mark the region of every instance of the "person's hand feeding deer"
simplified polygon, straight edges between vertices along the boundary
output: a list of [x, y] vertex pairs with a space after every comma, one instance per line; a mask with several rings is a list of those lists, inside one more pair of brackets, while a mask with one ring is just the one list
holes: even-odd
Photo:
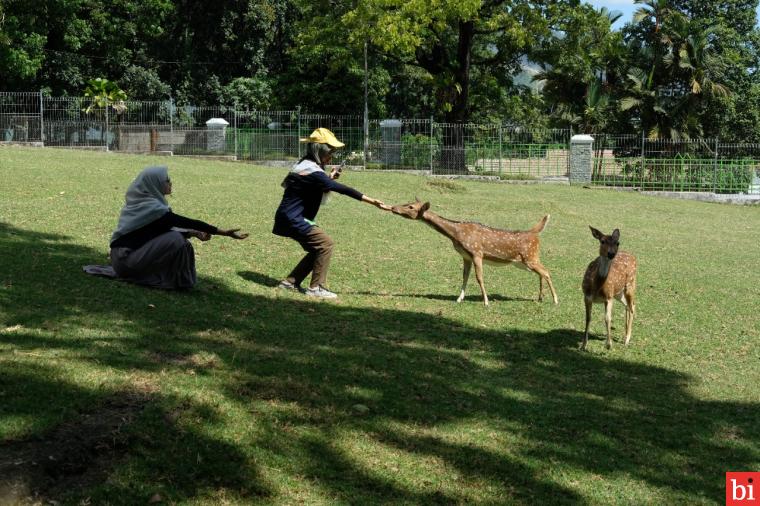
[[[338, 296], [324, 287], [334, 245], [333, 240], [314, 221], [322, 203], [326, 202], [329, 192], [337, 192], [388, 211], [390, 207], [380, 201], [335, 181], [341, 176], [341, 167], [332, 169], [329, 175], [324, 170], [332, 159], [334, 151], [345, 146], [331, 131], [325, 128], [316, 128], [308, 138], [299, 139], [306, 144], [306, 154], [293, 167], [283, 182], [284, 192], [281, 202], [276, 212], [273, 230], [274, 234], [291, 238], [300, 244], [307, 253], [286, 278], [281, 281], [279, 288], [304, 291], [305, 295], [324, 298], [334, 298]], [[300, 285], [310, 272], [312, 276], [308, 288], [302, 289]]]

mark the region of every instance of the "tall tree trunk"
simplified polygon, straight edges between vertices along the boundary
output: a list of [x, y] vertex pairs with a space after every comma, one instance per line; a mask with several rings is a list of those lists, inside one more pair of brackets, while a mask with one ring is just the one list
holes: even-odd
[[452, 105], [450, 112], [445, 117], [446, 124], [443, 129], [443, 138], [441, 156], [441, 168], [443, 173], [460, 174], [468, 174], [465, 152], [465, 129], [464, 125], [469, 119], [469, 77], [471, 62], [471, 53], [474, 35], [474, 25], [473, 21], [459, 22], [459, 39], [456, 66], [454, 70], [454, 87], [451, 91]]

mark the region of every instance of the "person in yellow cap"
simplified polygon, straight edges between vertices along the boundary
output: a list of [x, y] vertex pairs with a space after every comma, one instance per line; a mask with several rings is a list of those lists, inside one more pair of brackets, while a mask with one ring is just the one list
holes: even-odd
[[[336, 192], [373, 205], [384, 210], [391, 210], [389, 206], [354, 189], [336, 181], [340, 174], [340, 169], [333, 169], [328, 176], [324, 169], [331, 161], [335, 150], [344, 146], [331, 131], [325, 128], [316, 128], [309, 137], [300, 139], [306, 146], [306, 153], [300, 161], [294, 165], [282, 183], [284, 190], [281, 202], [275, 214], [273, 233], [277, 235], [291, 238], [298, 242], [307, 253], [286, 278], [281, 281], [279, 288], [302, 291], [308, 296], [324, 298], [337, 298], [336, 294], [328, 290], [325, 286], [329, 265], [334, 246], [333, 239], [314, 222], [321, 204], [325, 202], [329, 192]], [[310, 272], [312, 276], [308, 288], [302, 288], [301, 284]]]

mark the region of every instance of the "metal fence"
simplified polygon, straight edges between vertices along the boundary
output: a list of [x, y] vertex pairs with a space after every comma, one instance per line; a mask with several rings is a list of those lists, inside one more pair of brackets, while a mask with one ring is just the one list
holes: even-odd
[[42, 140], [42, 95], [38, 93], [0, 93], [0, 141], [38, 142]]
[[594, 137], [592, 183], [597, 185], [634, 188], [642, 190], [663, 191], [731, 193], [760, 193], [760, 144], [725, 144], [716, 139], [684, 139], [678, 140], [648, 139], [642, 136], [601, 134]]
[[[359, 115], [322, 115], [291, 111], [250, 111], [238, 106], [200, 106], [176, 104], [172, 101], [127, 101], [124, 109], [104, 108], [88, 109], [88, 100], [75, 97], [47, 97], [40, 93], [0, 93], [0, 142], [41, 142], [46, 146], [106, 150], [135, 153], [170, 153], [178, 155], [211, 156], [265, 163], [289, 163], [299, 158], [304, 146], [298, 141], [317, 127], [330, 128], [347, 146], [336, 155], [336, 161], [370, 169], [420, 171], [436, 175], [459, 174], [491, 176], [503, 179], [549, 180], [568, 177], [571, 129], [537, 130], [497, 124], [446, 124], [427, 119], [374, 119], [369, 121], [365, 140], [363, 118]], [[760, 145], [731, 145], [708, 139], [671, 141], [647, 139], [640, 135], [594, 135], [592, 184], [653, 190], [747, 193], [760, 192]]]
[[363, 116], [357, 115], [324, 115], [290, 111], [249, 111], [236, 106], [197, 106], [176, 104], [172, 101], [126, 101], [123, 110], [117, 111], [113, 108], [88, 108], [88, 100], [76, 97], [46, 97], [39, 93], [0, 93], [1, 140], [13, 142], [43, 142], [47, 146], [108, 150], [137, 153], [171, 153], [179, 155], [220, 156], [259, 162], [287, 162], [299, 158], [302, 148], [299, 140], [318, 127], [330, 128], [347, 146], [336, 154], [336, 161], [367, 168], [423, 171], [434, 174], [473, 174], [525, 179], [565, 176], [568, 171], [568, 154], [569, 130], [532, 131], [500, 125], [454, 124], [437, 123], [430, 119], [390, 119], [369, 121], [365, 143]]

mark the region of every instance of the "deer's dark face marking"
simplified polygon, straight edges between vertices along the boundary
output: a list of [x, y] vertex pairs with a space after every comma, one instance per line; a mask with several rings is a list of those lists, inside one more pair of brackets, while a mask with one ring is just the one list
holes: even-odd
[[613, 259], [616, 256], [619, 244], [619, 242], [608, 236], [604, 240], [600, 241], [600, 253], [602, 256], [606, 250], [606, 255], [609, 259]]
[[591, 226], [592, 235], [600, 242], [600, 250], [599, 255], [610, 259], [614, 259], [618, 251], [620, 234], [619, 229], [615, 229], [611, 235], [606, 235]]

